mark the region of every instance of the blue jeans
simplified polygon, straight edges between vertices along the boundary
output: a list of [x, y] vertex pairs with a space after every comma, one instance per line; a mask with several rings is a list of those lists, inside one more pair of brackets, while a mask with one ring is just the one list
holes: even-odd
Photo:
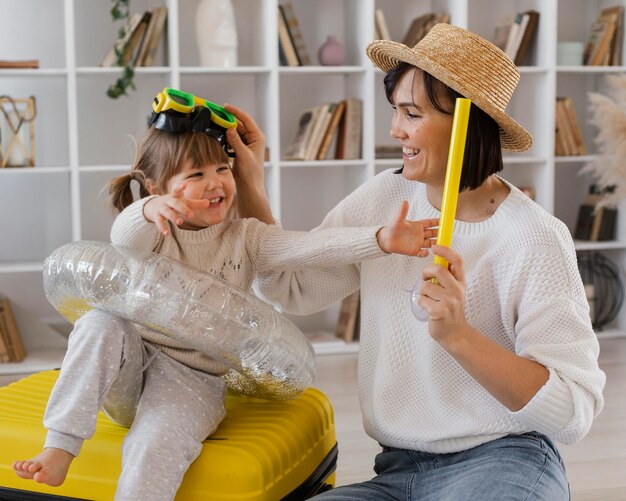
[[314, 500], [337, 501], [399, 500], [416, 501], [457, 501], [474, 500], [478, 501], [531, 500], [559, 501], [570, 499], [569, 487], [562, 460], [556, 448], [549, 439], [539, 433], [528, 433], [521, 435], [510, 435], [461, 452], [442, 454], [433, 454], [383, 446], [383, 451], [376, 456], [374, 470], [378, 475], [366, 482], [339, 487], [316, 496]]

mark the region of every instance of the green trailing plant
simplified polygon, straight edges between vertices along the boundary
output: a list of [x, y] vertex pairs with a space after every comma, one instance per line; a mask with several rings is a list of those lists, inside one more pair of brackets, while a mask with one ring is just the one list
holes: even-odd
[[118, 38], [115, 43], [114, 48], [117, 58], [116, 65], [123, 67], [122, 75], [118, 78], [114, 84], [110, 85], [107, 91], [107, 95], [112, 99], [116, 99], [122, 95], [126, 95], [129, 88], [135, 90], [136, 88], [133, 80], [134, 76], [134, 62], [132, 57], [128, 58], [124, 57], [129, 47], [131, 37], [129, 36], [130, 26], [130, 0], [111, 0], [113, 5], [110, 11], [113, 21], [124, 21], [124, 25], [118, 30]]

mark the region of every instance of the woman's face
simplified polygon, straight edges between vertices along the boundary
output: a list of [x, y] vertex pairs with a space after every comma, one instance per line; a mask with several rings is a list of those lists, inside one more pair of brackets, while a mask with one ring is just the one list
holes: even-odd
[[[392, 95], [392, 105], [395, 111], [392, 119], [390, 135], [401, 142], [403, 149], [403, 175], [406, 179], [419, 181], [434, 186], [443, 185], [444, 181], [453, 120], [452, 114], [448, 115], [442, 113], [433, 106], [428, 98], [420, 70], [412, 69], [402, 75]], [[449, 103], [441, 102], [443, 107]], [[451, 110], [453, 105], [449, 104]]]

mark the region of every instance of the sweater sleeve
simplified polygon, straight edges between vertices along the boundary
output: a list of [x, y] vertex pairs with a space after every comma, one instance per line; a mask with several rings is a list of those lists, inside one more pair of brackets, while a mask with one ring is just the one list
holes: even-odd
[[[326, 233], [334, 236], [327, 251], [333, 250], [330, 256], [337, 261], [330, 263], [324, 257], [325, 251], [318, 248], [316, 259], [323, 261], [323, 266], [309, 265], [308, 269], [295, 272], [288, 270], [275, 271], [260, 269], [254, 285], [255, 292], [282, 312], [301, 315], [310, 314], [321, 310], [339, 301], [359, 289], [360, 279], [360, 267], [358, 263], [365, 256], [371, 258], [385, 253], [376, 245], [378, 250], [369, 256], [364, 246], [368, 238], [366, 233], [372, 231], [364, 217], [367, 208], [372, 207], [371, 192], [375, 190], [371, 182], [364, 184], [343, 200], [327, 215], [321, 225], [310, 232], [310, 238], [319, 245], [325, 230], [333, 229], [339, 233]], [[359, 252], [366, 251], [359, 259], [352, 259], [349, 254], [354, 250], [349, 247], [341, 248], [346, 242], [347, 234], [342, 237], [341, 232], [344, 227], [352, 227], [358, 240], [354, 248]], [[275, 254], [288, 243], [276, 241], [270, 244], [270, 254]], [[354, 229], [363, 225], [367, 228]]]
[[328, 228], [317, 228], [311, 231], [286, 231], [275, 225], [269, 225], [250, 218], [246, 235], [247, 250], [256, 271], [293, 271], [311, 268], [327, 267], [331, 268], [358, 263], [366, 259], [385, 256], [387, 254], [379, 247], [376, 234], [382, 227]]
[[605, 382], [605, 375], [598, 365], [599, 344], [591, 325], [588, 306], [580, 276], [577, 269], [573, 245], [569, 236], [560, 248], [545, 249], [540, 253], [516, 257], [514, 265], [524, 272], [517, 274], [520, 278], [511, 284], [510, 292], [513, 296], [520, 295], [517, 312], [515, 351], [518, 355], [537, 361], [549, 370], [549, 379], [531, 400], [519, 411], [512, 413], [514, 418], [529, 428], [545, 434], [565, 444], [571, 444], [583, 438], [590, 428], [594, 417], [600, 412], [603, 406], [602, 392]]
[[149, 196], [136, 201], [124, 209], [115, 219], [111, 229], [110, 237], [113, 244], [148, 250], [153, 250], [157, 244], [160, 235], [158, 229], [155, 224], [146, 220], [143, 214], [143, 208], [146, 202], [155, 197]]

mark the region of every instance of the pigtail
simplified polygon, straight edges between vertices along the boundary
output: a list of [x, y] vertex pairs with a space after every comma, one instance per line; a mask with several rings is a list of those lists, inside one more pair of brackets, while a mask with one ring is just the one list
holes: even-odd
[[[133, 196], [131, 182], [136, 179], [140, 186], [140, 195], [142, 198], [148, 194], [147, 190], [145, 187], [145, 179], [143, 175], [140, 171], [134, 170], [129, 173], [116, 177], [108, 183], [109, 200], [114, 209], [120, 212], [135, 201]], [[143, 191], [147, 194], [142, 194]]]

